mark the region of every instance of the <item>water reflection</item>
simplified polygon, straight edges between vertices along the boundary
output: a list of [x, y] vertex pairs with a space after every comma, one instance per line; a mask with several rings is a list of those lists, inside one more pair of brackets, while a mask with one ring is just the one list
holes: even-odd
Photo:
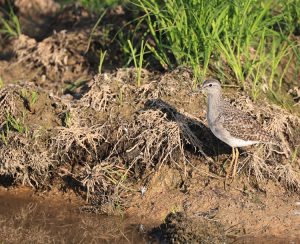
[[120, 217], [112, 216], [97, 215], [90, 213], [81, 213], [78, 208], [72, 204], [65, 203], [61, 201], [39, 200], [29, 197], [20, 196], [7, 192], [5, 193], [0, 193], [0, 237], [1, 243], [64, 243], [147, 243], [143, 234], [139, 232], [137, 223], [129, 219]]

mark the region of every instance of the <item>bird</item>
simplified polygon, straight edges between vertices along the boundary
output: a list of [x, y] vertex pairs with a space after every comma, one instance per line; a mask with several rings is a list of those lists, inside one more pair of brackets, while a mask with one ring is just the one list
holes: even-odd
[[231, 178], [235, 178], [237, 170], [238, 164], [239, 152], [238, 148], [252, 145], [260, 143], [278, 145], [278, 141], [264, 129], [262, 127], [254, 118], [245, 112], [233, 106], [223, 98], [221, 84], [218, 80], [211, 78], [204, 80], [201, 90], [207, 94], [207, 112], [206, 114], [209, 128], [214, 135], [232, 148], [232, 159], [228, 170], [226, 173], [226, 181], [232, 171]]

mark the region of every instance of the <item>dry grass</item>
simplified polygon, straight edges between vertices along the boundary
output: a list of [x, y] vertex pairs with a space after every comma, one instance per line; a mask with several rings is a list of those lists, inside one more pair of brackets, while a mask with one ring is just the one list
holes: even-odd
[[[163, 89], [167, 92], [170, 87], [158, 88], [158, 81], [144, 82], [140, 87], [136, 87], [132, 78], [134, 73], [133, 69], [122, 69], [113, 74], [105, 74], [94, 77], [87, 92], [80, 100], [69, 105], [65, 126], [55, 128], [51, 141], [51, 147], [62, 163], [82, 165], [82, 170], [78, 172], [71, 172], [71, 174], [87, 191], [86, 199], [91, 203], [96, 202], [104, 204], [113, 198], [120, 202], [116, 193], [126, 192], [130, 181], [143, 177], [154, 170], [158, 170], [162, 164], [174, 166], [186, 173], [186, 166], [187, 160], [184, 147], [187, 143], [204, 155], [202, 142], [195, 136], [189, 127], [191, 123], [198, 123], [188, 118], [188, 114], [182, 114], [178, 112], [170, 105], [158, 99], [160, 93]], [[144, 71], [142, 77], [155, 77], [149, 73]], [[136, 107], [132, 112], [130, 105]], [[125, 178], [131, 179], [124, 183]], [[203, 126], [200, 122], [197, 126]]]
[[[190, 87], [186, 85], [191, 76], [189, 70], [183, 70], [183, 82], [177, 87], [180, 71], [174, 71], [158, 78], [155, 74], [143, 70], [142, 83], [140, 87], [135, 87], [134, 74], [134, 69], [121, 69], [114, 73], [98, 75], [91, 80], [89, 90], [78, 100], [66, 100], [55, 97], [51, 97], [51, 102], [61, 111], [62, 125], [53, 127], [39, 142], [15, 133], [9, 139], [7, 147], [1, 143], [0, 152], [0, 174], [8, 174], [13, 176], [17, 181], [37, 187], [43, 185], [51, 175], [49, 171], [56, 159], [55, 168], [60, 165], [66, 167], [68, 175], [81, 185], [85, 192], [86, 201], [93, 204], [105, 206], [124, 206], [123, 200], [131, 190], [131, 185], [135, 182], [149, 176], [153, 172], [159, 170], [162, 165], [178, 168], [185, 176], [188, 169], [195, 166], [189, 164], [191, 154], [200, 158], [199, 160], [213, 163], [205, 153], [214, 141], [206, 137], [212, 136], [202, 120], [194, 112], [195, 107], [198, 111], [204, 110], [203, 100], [200, 94], [190, 103]], [[266, 105], [259, 108], [243, 96], [236, 100], [236, 106], [241, 106], [258, 118], [263, 127], [279, 139], [281, 146], [267, 145], [260, 145], [252, 152], [248, 149], [239, 169], [239, 173], [247, 172], [250, 180], [262, 181], [267, 178], [280, 181], [285, 187], [298, 190], [300, 182], [299, 174], [298, 157], [296, 150], [299, 140], [295, 137], [295, 132], [300, 124], [299, 118], [279, 108]], [[19, 91], [23, 86], [18, 85], [2, 89], [0, 99], [1, 106], [0, 113], [8, 112], [18, 115], [22, 99]], [[183, 106], [179, 112], [175, 107]], [[193, 103], [191, 108], [185, 104]], [[49, 142], [45, 147], [43, 142]]]
[[128, 162], [130, 165], [134, 165], [135, 169], [139, 168], [139, 176], [141, 176], [151, 168], [164, 163], [170, 163], [179, 166], [182, 162], [185, 163], [185, 159], [184, 146], [181, 137], [180, 129], [176, 122], [167, 120], [167, 115], [159, 111], [149, 110], [139, 112], [136, 116], [134, 120], [129, 126], [127, 135], [124, 138], [126, 147], [124, 152], [128, 158]]
[[118, 158], [111, 158], [110, 161], [103, 161], [98, 163], [97, 165], [93, 166], [86, 164], [81, 173], [79, 174], [78, 179], [86, 189], [87, 194], [86, 195], [86, 199], [88, 203], [90, 196], [95, 193], [102, 198], [98, 199], [99, 203], [104, 203], [109, 200], [102, 197], [112, 195], [118, 191], [118, 187], [126, 189], [123, 183], [126, 179], [127, 175], [126, 174], [128, 171], [118, 163]]
[[[109, 84], [105, 84], [105, 81], [111, 81], [108, 76], [108, 75], [105, 74], [100, 76], [95, 77], [95, 81], [91, 84], [89, 92], [84, 95], [80, 101], [83, 106], [90, 107], [96, 110], [97, 111], [107, 111], [107, 110], [109, 106], [110, 105], [115, 102], [117, 98], [117, 94], [113, 91], [112, 92], [112, 88]], [[99, 82], [100, 79], [104, 79], [104, 82]]]
[[103, 156], [103, 152], [100, 151], [109, 145], [108, 136], [108, 129], [106, 123], [102, 124], [98, 124], [98, 121], [92, 121], [96, 118], [89, 118], [88, 115], [84, 114], [84, 110], [79, 107], [74, 107], [65, 112], [67, 117], [64, 118], [66, 126], [59, 126], [54, 128], [52, 136], [50, 140], [51, 141], [50, 146], [52, 150], [62, 163], [70, 163], [72, 164], [77, 163], [82, 164], [86, 162], [97, 161]]
[[247, 164], [248, 172], [249, 177], [252, 173], [253, 174], [258, 182], [262, 182], [264, 180], [266, 176], [270, 177], [274, 177], [271, 166], [266, 163], [263, 153], [264, 152], [263, 147], [260, 147], [251, 154], [251, 153], [248, 154], [246, 158], [247, 159], [244, 159], [243, 163]]
[[31, 69], [36, 70], [36, 74], [35, 78], [41, 83], [47, 79], [52, 80], [65, 80], [76, 77], [81, 77], [87, 75], [89, 65], [83, 54], [87, 45], [88, 33], [82, 32], [67, 32], [63, 30], [57, 33], [56, 33], [40, 42], [36, 42], [34, 39], [22, 34], [13, 43], [13, 50], [16, 54], [17, 60], [15, 64], [20, 63]]
[[28, 138], [24, 136], [17, 133], [11, 133], [7, 139], [8, 141], [8, 146], [2, 142], [0, 144], [0, 175], [12, 175], [16, 182], [20, 182], [24, 185], [29, 185], [36, 188], [38, 187], [45, 186], [50, 176], [49, 168], [53, 165], [53, 161], [50, 154], [39, 142]]
[[[127, 140], [126, 145], [130, 145], [130, 148], [126, 148], [126, 155], [132, 164], [136, 164], [135, 168], [139, 168], [140, 176], [146, 171], [164, 163], [176, 166], [186, 174], [186, 165], [188, 161], [185, 150], [185, 145], [189, 144], [204, 157], [208, 158], [203, 151], [203, 145], [199, 138], [196, 137], [190, 128], [191, 124], [197, 123], [197, 121], [191, 120], [189, 117], [178, 112], [168, 104], [160, 100], [149, 100], [146, 105], [146, 109], [137, 113], [133, 122], [128, 129], [126, 140]], [[198, 123], [199, 128], [203, 127], [203, 124]]]
[[18, 93], [15, 90], [15, 86], [9, 86], [5, 88], [0, 90], [0, 126], [2, 127], [6, 121], [7, 115], [9, 114], [15, 116], [19, 114], [18, 106], [17, 102], [19, 97]]
[[32, 83], [21, 83], [19, 84], [14, 84], [8, 85], [0, 90], [0, 129], [6, 122], [7, 116], [9, 115], [14, 117], [15, 118], [21, 117], [23, 112], [26, 108], [26, 106], [29, 102], [26, 97], [23, 96], [22, 91], [29, 90], [33, 90], [37, 87], [34, 87]]
[[[0, 144], [0, 175], [7, 175], [12, 176], [16, 183], [21, 183], [24, 185], [29, 185], [35, 188], [43, 187], [51, 176], [49, 170], [53, 165], [53, 161], [51, 153], [48, 151], [46, 146], [41, 139], [41, 127], [37, 124], [43, 120], [34, 121], [34, 124], [29, 122], [28, 118], [28, 114], [35, 114], [36, 111], [32, 110], [32, 107], [35, 106], [40, 95], [40, 90], [31, 83], [21, 83], [9, 85], [0, 90], [0, 131], [1, 135]], [[30, 127], [34, 128], [34, 131], [31, 131]]]
[[150, 99], [154, 99], [158, 98], [160, 92], [157, 88], [158, 80], [153, 78], [156, 76], [146, 70], [142, 70], [142, 80], [144, 79], [148, 82], [145, 82], [139, 87], [136, 86], [135, 81], [136, 76], [135, 69], [120, 69], [113, 73], [106, 73], [95, 76], [90, 84], [89, 91], [84, 95], [80, 101], [81, 105], [95, 109], [97, 111], [103, 111], [116, 112], [118, 107], [126, 105], [135, 105], [136, 110], [144, 106], [145, 102]]
[[[110, 208], [121, 203], [120, 196], [126, 187], [123, 183], [126, 179], [128, 172], [118, 157], [114, 157], [111, 148], [114, 143], [114, 139], [113, 135], [115, 126], [109, 123], [109, 121], [103, 121], [102, 114], [91, 108], [88, 109], [79, 103], [71, 103], [68, 110], [66, 111], [65, 126], [61, 126], [54, 128], [50, 141], [50, 146], [52, 151], [61, 164], [76, 166], [80, 166], [78, 170], [66, 173], [82, 185], [86, 193], [86, 201], [95, 206], [102, 206], [110, 202]], [[98, 119], [100, 116], [100, 122]], [[108, 213], [110, 210], [106, 210]]]
[[291, 114], [283, 109], [274, 105], [265, 104], [262, 106], [258, 107], [249, 100], [245, 99], [245, 97], [241, 97], [236, 100], [238, 107], [244, 106], [244, 109], [258, 118], [265, 130], [278, 139], [278, 146], [269, 144], [255, 146], [253, 151], [247, 149], [247, 155], [242, 164], [247, 166], [249, 175], [253, 175], [258, 182], [262, 182], [265, 178], [269, 178], [280, 181], [286, 188], [294, 190], [299, 190], [300, 180], [300, 165], [299, 153], [296, 151], [300, 144], [299, 138], [300, 118], [295, 115]]
[[15, 5], [19, 10], [22, 14], [32, 15], [41, 14], [45, 15], [48, 14], [52, 14], [59, 10], [59, 6], [60, 8], [59, 4], [52, 0], [45, 1], [43, 0], [34, 0], [29, 3], [28, 2], [27, 0], [16, 0], [14, 3]]
[[300, 189], [300, 173], [298, 169], [298, 171], [294, 168], [293, 168], [291, 164], [288, 164], [284, 165], [280, 165], [276, 166], [275, 171], [275, 173], [279, 181], [287, 188], [292, 190], [299, 191]]

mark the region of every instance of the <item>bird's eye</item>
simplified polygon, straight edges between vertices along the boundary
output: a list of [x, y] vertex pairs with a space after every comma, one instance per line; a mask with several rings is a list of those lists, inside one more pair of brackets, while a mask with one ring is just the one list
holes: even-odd
[[212, 84], [209, 84], [209, 87], [212, 87]]

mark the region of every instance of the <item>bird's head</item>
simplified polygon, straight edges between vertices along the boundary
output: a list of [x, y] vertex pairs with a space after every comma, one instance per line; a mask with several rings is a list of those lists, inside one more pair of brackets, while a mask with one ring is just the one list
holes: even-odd
[[214, 94], [218, 92], [220, 92], [221, 88], [221, 85], [219, 81], [215, 79], [208, 79], [204, 81], [202, 87], [202, 91], [208, 94]]

